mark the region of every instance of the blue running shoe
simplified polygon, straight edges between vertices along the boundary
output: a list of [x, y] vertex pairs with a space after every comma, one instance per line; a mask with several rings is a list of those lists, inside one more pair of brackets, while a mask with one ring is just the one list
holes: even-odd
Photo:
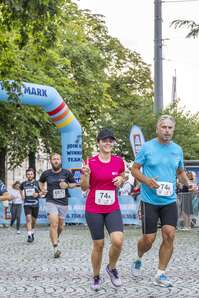
[[172, 287], [172, 283], [170, 282], [168, 277], [164, 274], [160, 274], [162, 275], [156, 275], [155, 278], [154, 284], [159, 286], [162, 287], [166, 287], [164, 288], [171, 287]]
[[133, 262], [131, 269], [132, 274], [134, 277], [138, 277], [141, 276], [141, 270], [142, 264], [141, 260], [137, 260]]

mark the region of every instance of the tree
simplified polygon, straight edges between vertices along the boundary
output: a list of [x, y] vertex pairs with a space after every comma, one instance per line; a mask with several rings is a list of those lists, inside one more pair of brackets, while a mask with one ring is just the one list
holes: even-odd
[[199, 34], [199, 23], [198, 25], [195, 21], [189, 20], [175, 20], [170, 24], [172, 25], [176, 28], [186, 27], [189, 31], [187, 35], [186, 34], [186, 38], [192, 38], [190, 37], [197, 38]]
[[[2, 30], [2, 40], [5, 40], [4, 47], [4, 55], [2, 55], [0, 60], [1, 66], [0, 79], [5, 81], [9, 79], [13, 79], [19, 81], [29, 81], [42, 84], [53, 85], [63, 96], [72, 109], [81, 120], [84, 128], [91, 127], [91, 123], [95, 121], [96, 115], [100, 113], [102, 104], [106, 99], [105, 92], [106, 88], [104, 71], [105, 63], [98, 48], [94, 46], [86, 36], [86, 32], [82, 28], [82, 24], [85, 19], [80, 17], [80, 13], [75, 5], [69, 1], [65, 1], [63, 8], [56, 39], [53, 47], [45, 48], [45, 53], [41, 54], [41, 48], [35, 42], [35, 38], [31, 35], [33, 31], [29, 32], [28, 38], [22, 47], [16, 42], [20, 27], [20, 16], [16, 28], [14, 27], [11, 35], [8, 30]], [[9, 117], [6, 118], [2, 126], [1, 144], [5, 152], [9, 153], [11, 165], [16, 167], [28, 154], [30, 149], [35, 151], [38, 146], [38, 140], [41, 138], [48, 151], [57, 145], [58, 133], [45, 114], [39, 108], [31, 107], [24, 107], [16, 102], [9, 106], [2, 104], [0, 108], [2, 115], [7, 115], [7, 110], [9, 110]], [[9, 58], [12, 58], [11, 63]], [[17, 114], [15, 112], [17, 107]]]
[[190, 160], [198, 159], [199, 153], [198, 130], [199, 132], [199, 113], [193, 114], [192, 115], [189, 111], [185, 113], [185, 109], [180, 107], [179, 104], [179, 100], [178, 102], [171, 104], [165, 111], [165, 113], [169, 113], [169, 114], [173, 115], [176, 120], [176, 128], [175, 132], [174, 139], [183, 149], [184, 153], [184, 158], [187, 160], [192, 159]]

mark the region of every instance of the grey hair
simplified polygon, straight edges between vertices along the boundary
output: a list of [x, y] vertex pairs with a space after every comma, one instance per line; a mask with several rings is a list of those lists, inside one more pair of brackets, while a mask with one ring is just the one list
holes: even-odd
[[174, 125], [175, 127], [176, 122], [174, 117], [170, 115], [164, 114], [166, 115], [161, 115], [158, 120], [157, 123], [157, 128], [161, 122], [167, 119], [169, 119], [171, 122], [172, 120], [172, 122]]

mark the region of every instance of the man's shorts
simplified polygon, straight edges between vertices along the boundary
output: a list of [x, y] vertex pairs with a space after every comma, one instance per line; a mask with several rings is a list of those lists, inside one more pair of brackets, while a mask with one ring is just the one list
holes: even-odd
[[37, 219], [39, 212], [39, 206], [37, 205], [38, 206], [25, 205], [24, 208], [24, 212], [26, 216], [29, 215], [30, 215], [35, 218]]
[[153, 205], [145, 202], [141, 202], [141, 208], [142, 224], [142, 228], [143, 234], [149, 234], [156, 233], [157, 229], [158, 219], [160, 219], [161, 227], [165, 226], [163, 225], [168, 225], [176, 227], [178, 218], [177, 207], [176, 202], [166, 205]]
[[99, 240], [104, 239], [104, 225], [110, 235], [113, 232], [123, 232], [123, 224], [122, 220], [121, 211], [117, 210], [110, 213], [91, 213], [86, 211], [85, 214], [86, 220], [93, 240]]
[[67, 205], [60, 205], [49, 202], [46, 202], [46, 206], [45, 206], [47, 214], [47, 215], [54, 214], [58, 215], [59, 218], [64, 219], [65, 219], [67, 213], [68, 207]]

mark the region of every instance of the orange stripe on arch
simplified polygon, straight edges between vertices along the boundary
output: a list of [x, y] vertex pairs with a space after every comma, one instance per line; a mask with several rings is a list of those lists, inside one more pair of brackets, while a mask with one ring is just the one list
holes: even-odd
[[56, 124], [57, 129], [58, 128], [61, 128], [70, 124], [75, 117], [73, 114], [69, 117], [63, 122], [59, 124]]
[[63, 113], [58, 116], [54, 118], [52, 118], [52, 121], [55, 122], [61, 120], [69, 113], [69, 109], [67, 109], [67, 110], [63, 112]]

